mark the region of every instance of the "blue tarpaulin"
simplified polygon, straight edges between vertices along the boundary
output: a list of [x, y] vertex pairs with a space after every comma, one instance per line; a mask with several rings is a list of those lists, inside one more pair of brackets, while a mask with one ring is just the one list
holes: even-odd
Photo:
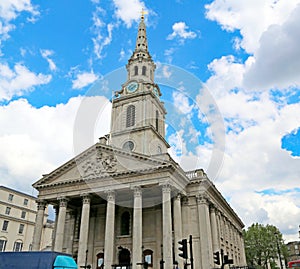
[[77, 266], [73, 258], [69, 255], [63, 253], [55, 252], [45, 252], [39, 251], [35, 252], [0, 252], [0, 269], [77, 269]]

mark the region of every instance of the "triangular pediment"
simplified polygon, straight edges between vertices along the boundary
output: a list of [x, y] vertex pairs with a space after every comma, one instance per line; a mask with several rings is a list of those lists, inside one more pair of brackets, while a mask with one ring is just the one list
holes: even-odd
[[170, 166], [172, 162], [168, 155], [162, 156], [148, 156], [116, 148], [108, 145], [104, 145], [100, 143], [97, 143], [85, 151], [48, 174], [44, 175], [40, 180], [33, 184], [36, 189], [61, 184], [75, 183], [75, 182], [99, 179], [104, 179], [108, 177], [118, 177], [124, 175], [144, 173], [147, 171], [156, 170], [160, 168]]

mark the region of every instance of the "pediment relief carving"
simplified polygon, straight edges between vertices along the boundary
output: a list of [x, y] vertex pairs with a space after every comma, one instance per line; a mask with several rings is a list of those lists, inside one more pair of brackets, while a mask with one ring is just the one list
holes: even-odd
[[111, 174], [117, 171], [117, 160], [114, 154], [112, 153], [108, 154], [100, 151], [101, 150], [97, 150], [96, 154], [95, 154], [91, 156], [87, 159], [83, 161], [79, 165], [79, 169], [81, 176], [85, 179], [89, 179], [97, 177], [106, 173]]

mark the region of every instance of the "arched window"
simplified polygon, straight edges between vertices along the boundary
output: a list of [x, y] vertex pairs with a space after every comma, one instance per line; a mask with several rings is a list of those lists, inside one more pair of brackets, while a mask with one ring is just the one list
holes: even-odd
[[20, 252], [18, 251], [22, 251], [23, 243], [21, 240], [16, 240], [18, 241], [15, 241], [13, 249], [13, 251]]
[[119, 253], [118, 257], [119, 255], [119, 265], [126, 268], [127, 269], [129, 268], [130, 264], [130, 254], [129, 250], [120, 246], [120, 247], [117, 248], [120, 249]]
[[1, 237], [0, 240], [0, 252], [4, 252], [6, 247], [7, 239], [5, 237]]
[[126, 212], [122, 213], [121, 218], [121, 235], [129, 235], [130, 233], [130, 214], [127, 210]]
[[142, 75], [144, 75], [145, 77], [146, 73], [146, 66], [143, 66], [142, 69]]
[[131, 105], [129, 105], [127, 109], [126, 118], [126, 127], [130, 127], [135, 125], [135, 106]]
[[134, 69], [134, 75], [138, 75], [138, 66], [135, 66]]
[[156, 111], [156, 123], [155, 121], [156, 127], [156, 131], [158, 131], [159, 125], [159, 113], [160, 112]]

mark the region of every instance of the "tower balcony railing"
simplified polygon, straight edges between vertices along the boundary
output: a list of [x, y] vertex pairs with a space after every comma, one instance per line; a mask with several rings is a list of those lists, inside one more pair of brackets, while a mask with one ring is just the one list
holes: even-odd
[[196, 169], [198, 170], [194, 170], [185, 172], [186, 175], [190, 180], [203, 178], [207, 176], [206, 175], [203, 169]]

